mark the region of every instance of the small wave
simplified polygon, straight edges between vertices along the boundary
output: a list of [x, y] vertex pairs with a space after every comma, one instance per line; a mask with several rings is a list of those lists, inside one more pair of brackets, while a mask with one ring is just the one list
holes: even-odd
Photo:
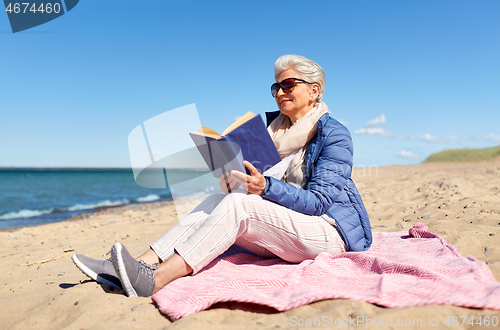
[[92, 209], [102, 207], [111, 206], [115, 206], [127, 204], [129, 203], [129, 200], [125, 199], [121, 199], [123, 200], [119, 200], [113, 201], [107, 200], [93, 204], [77, 204], [67, 208], [67, 211], [76, 211]]
[[16, 212], [11, 212], [4, 214], [0, 216], [0, 220], [7, 220], [21, 218], [25, 218], [34, 217], [46, 214], [50, 214], [54, 211], [54, 207], [49, 209], [41, 210], [23, 210]]
[[160, 196], [153, 194], [148, 195], [143, 197], [140, 197], [136, 199], [137, 201], [142, 203], [143, 202], [150, 202], [155, 201], [161, 198], [160, 197]]
[[[36, 217], [44, 215], [53, 213], [70, 212], [76, 212], [81, 211], [90, 210], [102, 207], [109, 207], [129, 204], [131, 202], [127, 199], [122, 199], [113, 201], [109, 200], [105, 200], [97, 203], [89, 204], [76, 204], [72, 206], [67, 207], [63, 207], [51, 208], [39, 210], [32, 210], [28, 209], [17, 211], [7, 213], [0, 215], [0, 221], [5, 220], [9, 220], [21, 218], [27, 218]], [[135, 201], [142, 203], [143, 202], [150, 202], [155, 201], [161, 198], [160, 196], [154, 194], [150, 194], [150, 195], [142, 197], [137, 198]]]

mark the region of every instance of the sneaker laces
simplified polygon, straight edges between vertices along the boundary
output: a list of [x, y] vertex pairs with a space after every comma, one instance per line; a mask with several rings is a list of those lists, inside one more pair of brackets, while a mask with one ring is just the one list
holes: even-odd
[[139, 260], [140, 266], [139, 272], [141, 272], [147, 275], [149, 279], [154, 278], [154, 271], [159, 268], [160, 263], [155, 263], [152, 265], [147, 264], [147, 263], [142, 260]]

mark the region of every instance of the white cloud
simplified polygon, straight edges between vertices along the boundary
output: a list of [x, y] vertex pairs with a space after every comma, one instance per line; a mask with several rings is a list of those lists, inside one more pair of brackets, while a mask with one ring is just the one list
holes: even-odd
[[366, 124], [366, 126], [373, 126], [383, 124], [387, 123], [386, 122], [386, 118], [384, 114], [382, 113], [380, 116], [375, 118], [376, 119], [369, 120]]
[[[383, 113], [379, 116], [378, 116], [373, 119], [366, 122], [365, 127], [354, 131], [354, 134], [361, 135], [378, 135], [395, 140], [406, 141], [418, 141], [430, 143], [446, 144], [457, 143], [463, 141], [484, 141], [496, 143], [500, 143], [500, 135], [492, 134], [480, 136], [479, 135], [473, 136], [464, 136], [458, 137], [454, 136], [446, 137], [441, 137], [426, 133], [422, 135], [399, 135], [377, 126], [385, 124], [387, 122], [385, 114]], [[399, 156], [404, 157], [400, 153]]]
[[363, 129], [359, 129], [354, 132], [355, 134], [364, 135], [378, 135], [385, 136], [387, 137], [392, 135], [392, 133], [381, 128], [361, 128]]
[[411, 140], [426, 141], [431, 142], [435, 142], [440, 139], [439, 138], [435, 136], [431, 135], [427, 133], [422, 136], [409, 136], [409, 139]]
[[481, 141], [487, 141], [496, 142], [500, 142], [500, 136], [493, 134], [489, 134], [491, 135], [483, 136], [476, 136], [469, 138], [464, 138], [468, 140]]
[[[354, 130], [354, 134], [363, 135], [378, 135], [390, 138], [396, 140], [417, 141], [421, 141], [431, 143], [453, 143], [459, 140], [455, 137], [443, 138], [432, 135], [427, 133], [423, 135], [419, 136], [401, 136], [393, 133], [393, 132], [377, 127], [373, 127], [371, 128], [362, 128], [355, 131]], [[480, 137], [469, 138], [469, 139], [476, 140], [480, 140]], [[482, 139], [485, 140], [492, 140], [491, 136]], [[500, 137], [498, 137], [498, 138], [500, 142]]]
[[395, 154], [397, 156], [403, 158], [418, 159], [422, 157], [418, 154], [403, 149]]

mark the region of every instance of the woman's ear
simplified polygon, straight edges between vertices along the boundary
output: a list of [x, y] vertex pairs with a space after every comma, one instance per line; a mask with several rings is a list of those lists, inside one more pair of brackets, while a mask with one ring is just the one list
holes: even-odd
[[320, 88], [318, 84], [313, 84], [312, 86], [314, 97], [315, 99], [319, 94]]

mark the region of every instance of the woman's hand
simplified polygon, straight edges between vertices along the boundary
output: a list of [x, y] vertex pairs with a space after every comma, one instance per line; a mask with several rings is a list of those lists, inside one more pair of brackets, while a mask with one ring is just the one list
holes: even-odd
[[261, 195], [264, 190], [266, 186], [266, 181], [265, 176], [258, 172], [258, 171], [250, 162], [244, 161], [243, 163], [248, 170], [250, 171], [250, 175], [235, 170], [231, 171], [230, 176], [233, 179], [244, 187], [244, 189], [253, 194]]
[[230, 172], [224, 172], [221, 176], [219, 181], [219, 185], [222, 191], [226, 194], [230, 193], [231, 191], [236, 189], [238, 188], [240, 184], [231, 176]]

